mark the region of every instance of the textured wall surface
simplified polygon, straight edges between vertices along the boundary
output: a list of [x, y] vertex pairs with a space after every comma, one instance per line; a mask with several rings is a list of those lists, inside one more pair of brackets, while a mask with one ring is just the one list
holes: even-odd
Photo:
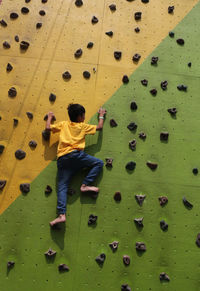
[[[0, 157], [0, 179], [7, 180], [6, 186], [0, 194], [0, 274], [1, 290], [73, 290], [120, 290], [122, 284], [128, 284], [132, 290], [146, 291], [175, 290], [200, 291], [199, 271], [199, 250], [195, 242], [199, 229], [199, 175], [192, 174], [192, 169], [199, 167], [199, 80], [199, 20], [200, 6], [198, 1], [151, 1], [145, 4], [140, 1], [115, 1], [118, 10], [112, 13], [108, 7], [112, 2], [106, 1], [84, 1], [84, 5], [79, 8], [74, 5], [74, 1], [49, 1], [45, 4], [33, 0], [26, 4], [22, 1], [3, 1], [1, 5], [1, 18], [7, 22], [7, 27], [0, 26], [0, 42], [9, 41], [11, 49], [0, 48], [0, 64], [2, 75], [0, 82], [1, 89], [0, 108], [0, 143], [6, 146]], [[42, 140], [41, 133], [44, 127], [44, 115], [50, 110], [54, 110], [58, 122], [66, 117], [66, 105], [72, 101], [80, 102], [86, 107], [88, 120], [93, 124], [97, 123], [96, 111], [103, 103], [108, 111], [103, 132], [87, 139], [87, 152], [104, 160], [108, 157], [113, 158], [113, 168], [109, 169], [105, 167], [97, 182], [100, 188], [99, 197], [95, 200], [88, 196], [80, 194], [79, 187], [85, 173], [81, 173], [75, 176], [70, 186], [77, 192], [68, 197], [67, 223], [54, 230], [49, 228], [48, 223], [56, 215], [56, 167], [54, 137], [52, 137], [50, 145]], [[19, 39], [29, 41], [31, 47], [24, 53], [20, 52], [18, 43], [14, 41], [14, 35], [19, 35]], [[31, 182], [31, 192], [20, 195], [19, 183]], [[145, 243], [147, 250], [143, 254], [136, 252], [135, 243], [139, 241]], [[23, 160], [16, 160], [14, 154], [18, 148], [25, 150], [27, 155]], [[106, 253], [106, 260], [101, 268], [94, 259], [101, 253]], [[98, 216], [96, 226], [88, 226], [88, 218], [91, 213]], [[57, 252], [55, 258], [47, 259], [44, 254], [50, 247]], [[68, 264], [70, 271], [59, 274], [58, 265], [62, 263]], [[146, 195], [143, 205], [139, 206], [135, 198], [136, 193]], [[159, 278], [160, 272], [166, 272], [170, 278], [170, 282], [160, 282]], [[159, 206], [158, 196], [168, 196], [168, 203], [163, 207]], [[62, 78], [62, 72], [69, 70], [73, 76], [67, 83]], [[135, 171], [128, 171], [124, 168], [129, 161], [136, 162]], [[144, 217], [142, 229], [138, 229], [133, 220], [140, 217]], [[13, 98], [8, 97], [8, 89], [14, 86], [17, 90], [17, 96]], [[78, 60], [73, 57], [77, 48], [83, 48], [83, 56]], [[119, 241], [119, 248], [113, 253], [109, 245], [114, 240]], [[154, 172], [145, 165], [147, 161], [157, 163], [158, 167]], [[122, 51], [121, 61], [114, 60], [113, 53], [116, 49]], [[169, 132], [168, 142], [160, 141], [160, 135], [162, 131]], [[132, 63], [132, 57], [136, 52], [142, 55], [138, 64]], [[193, 205], [192, 209], [186, 208], [182, 201], [184, 195]], [[38, 144], [35, 150], [31, 150], [27, 143], [34, 138]], [[113, 196], [116, 191], [120, 191], [122, 196], [121, 202], [115, 202]], [[165, 220], [169, 225], [167, 231], [161, 231], [160, 220]], [[138, 10], [143, 12], [141, 21], [135, 22], [134, 15]], [[129, 266], [123, 264], [123, 255], [130, 255], [131, 262]], [[136, 150], [132, 151], [129, 147], [129, 140], [137, 140]], [[9, 20], [9, 12], [17, 12], [20, 17], [15, 20]], [[54, 104], [49, 103], [49, 93], [55, 93], [57, 98]], [[137, 129], [132, 132], [126, 126], [131, 122], [137, 123]], [[20, 13], [21, 6], [29, 7], [30, 11], [26, 16]], [[90, 71], [91, 76], [88, 81], [81, 76], [84, 70]], [[49, 196], [44, 193], [47, 184], [51, 185], [53, 191]], [[167, 110], [174, 107], [178, 108], [176, 116], [171, 116]], [[125, 73], [129, 76], [129, 84], [122, 84], [122, 78]], [[138, 110], [132, 111], [129, 104], [133, 101], [137, 102]], [[174, 14], [167, 14], [168, 5], [175, 5]], [[98, 24], [92, 25], [91, 19], [94, 14], [99, 18]], [[157, 65], [151, 65], [152, 56], [159, 57]], [[13, 65], [13, 70], [7, 74], [6, 67], [8, 62]], [[160, 85], [166, 79], [168, 83], [167, 89], [163, 91]], [[11, 269], [7, 268], [7, 261], [15, 261], [15, 266]], [[89, 50], [85, 47], [89, 41], [94, 41], [94, 47]], [[26, 117], [27, 110], [34, 114], [32, 122]], [[119, 126], [112, 128], [109, 121], [114, 118]], [[145, 132], [147, 137], [144, 141], [139, 138], [139, 132]], [[177, 89], [178, 84], [187, 86], [186, 92]], [[35, 27], [36, 22], [44, 22], [39, 31]], [[18, 118], [19, 122], [17, 127], [13, 127], [13, 118]], [[113, 38], [104, 34], [111, 29], [114, 33]], [[176, 43], [179, 38], [185, 39], [184, 46]], [[145, 87], [141, 84], [142, 79], [147, 79], [149, 84]], [[41, 17], [38, 13], [43, 8], [47, 14]], [[170, 29], [176, 34], [172, 39], [168, 35]], [[154, 97], [149, 91], [154, 88], [158, 91]], [[133, 30], [137, 25], [141, 30], [138, 34]]]

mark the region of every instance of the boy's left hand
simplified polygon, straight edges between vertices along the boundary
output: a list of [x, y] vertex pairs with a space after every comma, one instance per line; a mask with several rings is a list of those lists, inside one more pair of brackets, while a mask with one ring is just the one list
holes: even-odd
[[107, 113], [106, 109], [102, 108], [101, 107], [98, 111], [99, 115], [103, 116]]

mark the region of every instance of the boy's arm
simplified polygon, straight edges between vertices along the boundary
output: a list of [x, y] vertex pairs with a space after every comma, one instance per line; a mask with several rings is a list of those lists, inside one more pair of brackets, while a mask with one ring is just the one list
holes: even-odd
[[51, 130], [50, 125], [53, 118], [55, 117], [53, 112], [49, 112], [48, 114], [48, 118], [46, 122], [46, 128], [45, 129], [49, 131]]
[[98, 124], [96, 128], [97, 131], [102, 130], [104, 122], [104, 115], [105, 115], [107, 111], [105, 110], [106, 109], [100, 108], [98, 112], [99, 114], [99, 120]]

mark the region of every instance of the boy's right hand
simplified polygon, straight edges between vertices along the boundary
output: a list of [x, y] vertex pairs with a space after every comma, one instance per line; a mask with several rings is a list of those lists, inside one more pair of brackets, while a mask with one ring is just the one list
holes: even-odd
[[98, 111], [98, 112], [100, 116], [104, 116], [107, 112], [106, 109], [102, 108], [101, 107]]
[[48, 111], [48, 118], [52, 119], [53, 118], [55, 117], [54, 113], [50, 111], [49, 113]]

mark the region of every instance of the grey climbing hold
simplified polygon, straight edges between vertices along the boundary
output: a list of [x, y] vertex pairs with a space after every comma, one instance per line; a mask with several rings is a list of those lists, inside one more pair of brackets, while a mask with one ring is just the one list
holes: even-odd
[[98, 264], [102, 265], [104, 262], [106, 258], [106, 255], [103, 253], [100, 254], [100, 255], [95, 258], [97, 259], [95, 259]]
[[126, 266], [130, 265], [130, 256], [126, 255], [123, 256], [123, 261]]
[[146, 247], [145, 243], [141, 242], [136, 242], [136, 245], [135, 246], [137, 251], [143, 252], [146, 251]]
[[161, 196], [157, 199], [159, 200], [161, 206], [164, 206], [166, 203], [167, 205], [168, 199], [166, 196]]
[[129, 146], [132, 151], [134, 151], [136, 148], [136, 140], [134, 139], [131, 141], [129, 141]]
[[158, 166], [158, 164], [157, 163], [147, 162], [146, 164], [151, 170], [155, 170]]
[[137, 226], [142, 228], [143, 226], [144, 228], [143, 221], [143, 217], [139, 218], [135, 218], [134, 221]]
[[69, 271], [69, 267], [65, 264], [61, 264], [58, 266], [58, 270], [61, 272]]
[[45, 251], [45, 255], [50, 258], [50, 257], [54, 257], [55, 256], [57, 252], [53, 250], [52, 250], [50, 247], [46, 253]]
[[118, 241], [114, 241], [111, 243], [109, 243], [109, 245], [111, 248], [114, 253], [117, 249], [119, 244], [119, 242]]
[[146, 195], [138, 194], [136, 195], [135, 196], [136, 200], [141, 207], [143, 203], [145, 198], [146, 198]]
[[105, 159], [106, 161], [106, 165], [104, 166], [108, 167], [112, 167], [113, 165], [112, 166], [113, 160], [112, 158], [107, 158]]
[[161, 281], [170, 281], [170, 279], [168, 275], [166, 273], [162, 272], [162, 274], [161, 272], [159, 276], [160, 280]]

